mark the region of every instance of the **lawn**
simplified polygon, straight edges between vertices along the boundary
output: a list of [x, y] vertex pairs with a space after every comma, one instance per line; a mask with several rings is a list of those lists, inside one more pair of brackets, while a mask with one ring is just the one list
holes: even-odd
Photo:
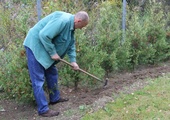
[[144, 89], [133, 92], [135, 93], [127, 94], [123, 94], [113, 102], [108, 103], [107, 105], [95, 113], [87, 114], [80, 120], [170, 120], [170, 92], [169, 94], [170, 88], [170, 74], [167, 74], [162, 77], [157, 78], [153, 80], [148, 79], [149, 83]]

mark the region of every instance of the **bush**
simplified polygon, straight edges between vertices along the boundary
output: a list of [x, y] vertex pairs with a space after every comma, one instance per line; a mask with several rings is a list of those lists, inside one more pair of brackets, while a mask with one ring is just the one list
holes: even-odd
[[131, 13], [134, 15], [132, 16], [131, 14], [128, 21], [127, 38], [130, 42], [131, 40], [131, 51], [130, 49], [131, 55], [132, 56], [131, 63], [135, 66], [145, 64], [155, 64], [160, 62], [164, 60], [169, 56], [169, 52], [167, 52], [169, 48], [169, 44], [166, 41], [166, 29], [165, 31], [166, 24], [166, 20], [164, 19], [164, 15], [162, 9], [160, 9], [160, 6], [153, 5], [155, 6], [150, 6], [150, 7], [144, 15], [145, 16], [141, 16], [139, 12]]
[[[2, 52], [0, 53], [1, 63], [4, 63], [0, 65], [2, 66], [2, 67], [0, 71], [0, 82], [5, 92], [8, 96], [10, 98], [14, 98], [20, 101], [29, 101], [33, 99], [33, 95], [32, 93], [30, 80], [29, 78], [27, 66], [25, 58], [25, 53], [23, 47], [17, 48], [19, 47], [12, 44], [11, 44], [7, 51]], [[13, 51], [13, 54], [11, 54], [11, 51]]]
[[[100, 66], [100, 64], [104, 57], [102, 51], [97, 51], [96, 46], [94, 46], [91, 42], [93, 41], [88, 40], [88, 38], [83, 34], [85, 33], [81, 31], [77, 31], [76, 35], [77, 41], [77, 62], [79, 65], [79, 67], [90, 73], [94, 75], [98, 75], [96, 77], [100, 78], [102, 79], [105, 74], [105, 72]], [[59, 71], [62, 83], [66, 85], [71, 84], [69, 85], [74, 85], [75, 89], [77, 89], [79, 83], [80, 86], [95, 88], [98, 87], [98, 81], [93, 78], [87, 75], [83, 75], [85, 74], [83, 73], [76, 72], [72, 70], [64, 65]]]

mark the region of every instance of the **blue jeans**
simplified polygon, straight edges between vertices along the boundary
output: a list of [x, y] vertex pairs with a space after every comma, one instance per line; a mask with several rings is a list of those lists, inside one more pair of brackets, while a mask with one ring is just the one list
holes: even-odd
[[58, 72], [55, 66], [56, 65], [53, 65], [49, 68], [48, 69], [44, 69], [44, 68], [35, 58], [31, 50], [27, 47], [25, 47], [27, 59], [28, 67], [29, 72], [32, 84], [33, 91], [34, 95], [37, 105], [38, 109], [38, 113], [40, 114], [44, 113], [48, 110], [49, 110], [48, 104], [43, 87], [45, 81], [46, 79], [48, 89], [50, 94], [49, 93], [50, 102], [56, 102], [60, 97], [60, 93], [58, 87]]

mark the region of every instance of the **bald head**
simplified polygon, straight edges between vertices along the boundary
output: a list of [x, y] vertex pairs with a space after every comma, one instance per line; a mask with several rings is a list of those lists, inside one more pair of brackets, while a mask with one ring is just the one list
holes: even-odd
[[88, 24], [89, 18], [88, 13], [84, 11], [80, 11], [75, 14], [75, 18], [80, 19], [84, 22], [87, 22]]
[[87, 13], [88, 12], [82, 11], [80, 11], [75, 14], [74, 24], [74, 28], [77, 29], [81, 29], [87, 25], [89, 21], [89, 17]]

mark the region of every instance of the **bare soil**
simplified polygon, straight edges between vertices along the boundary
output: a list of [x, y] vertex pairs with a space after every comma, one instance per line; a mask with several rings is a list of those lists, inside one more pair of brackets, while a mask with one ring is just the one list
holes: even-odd
[[[15, 101], [11, 100], [0, 100], [0, 120], [32, 120], [80, 120], [80, 119], [84, 114], [88, 112], [91, 113], [101, 108], [107, 103], [111, 101], [115, 101], [113, 100], [118, 97], [120, 93], [131, 93], [137, 90], [141, 89], [148, 84], [148, 80], [145, 79], [150, 78], [156, 78], [170, 72], [170, 62], [157, 66], [150, 66], [140, 67], [134, 71], [132, 72], [123, 72], [114, 74], [110, 74], [108, 84], [104, 89], [103, 87], [91, 91], [87, 89], [79, 89], [76, 91], [70, 88], [64, 88], [64, 86], [61, 90], [61, 96], [69, 98], [69, 101], [64, 103], [59, 103], [55, 105], [51, 106], [49, 106], [50, 108], [55, 110], [60, 111], [60, 115], [56, 117], [49, 118], [45, 118], [38, 116], [36, 108], [36, 105], [32, 104], [26, 104], [28, 103], [22, 104], [16, 103]], [[1, 91], [0, 95], [4, 94]]]

